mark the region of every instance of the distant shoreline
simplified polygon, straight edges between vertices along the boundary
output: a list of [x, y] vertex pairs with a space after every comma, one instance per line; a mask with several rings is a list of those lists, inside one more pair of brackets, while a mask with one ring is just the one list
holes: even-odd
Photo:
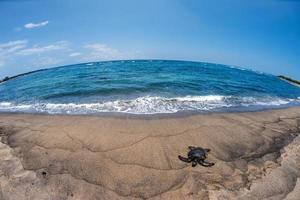
[[40, 70], [29, 71], [31, 72], [22, 73], [14, 76], [10, 76], [12, 77], [7, 76], [1, 80], [0, 79], [0, 83], [5, 82], [9, 80], [14, 79], [18, 77], [26, 75], [37, 72], [46, 70], [48, 69], [38, 69]]
[[300, 81], [295, 80], [285, 76], [281, 75], [277, 76], [278, 78], [291, 84], [296, 86], [300, 87]]

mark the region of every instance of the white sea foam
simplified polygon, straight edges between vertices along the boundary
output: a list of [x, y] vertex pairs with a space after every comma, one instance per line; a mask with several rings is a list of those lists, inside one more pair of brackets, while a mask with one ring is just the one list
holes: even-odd
[[218, 109], [234, 107], [247, 107], [252, 106], [271, 107], [285, 105], [294, 102], [300, 103], [300, 99], [286, 99], [271, 97], [258, 98], [250, 97], [239, 97], [215, 95], [209, 95], [205, 96], [190, 96], [169, 98], [163, 97], [145, 96], [129, 100], [119, 100], [102, 102], [92, 103], [47, 103], [25, 104], [15, 104], [8, 102], [0, 102], [0, 111], [11, 112], [33, 112], [55, 114], [88, 114], [106, 112], [115, 112], [139, 114], [173, 113], [180, 111], [208, 111]]
[[0, 102], [0, 105], [1, 107], [4, 106], [2, 107], [9, 106], [13, 103], [7, 102]]
[[175, 98], [176, 100], [181, 101], [198, 101], [202, 102], [209, 101], [220, 101], [225, 98], [226, 98], [225, 96], [213, 95], [209, 95], [205, 96], [191, 96], [181, 97]]

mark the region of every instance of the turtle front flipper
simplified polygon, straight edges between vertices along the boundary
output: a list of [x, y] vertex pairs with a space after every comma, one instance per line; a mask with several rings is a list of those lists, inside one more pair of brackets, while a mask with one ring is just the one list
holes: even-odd
[[189, 149], [192, 150], [196, 148], [197, 147], [192, 146], [188, 146]]
[[188, 158], [183, 157], [179, 155], [178, 157], [181, 161], [189, 163], [192, 161]]

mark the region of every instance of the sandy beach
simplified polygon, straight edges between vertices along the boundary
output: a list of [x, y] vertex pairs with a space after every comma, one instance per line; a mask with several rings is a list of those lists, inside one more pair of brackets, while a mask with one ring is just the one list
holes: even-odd
[[[82, 116], [28, 115], [22, 114], [0, 114], [0, 121], [0, 199], [57, 199], [167, 199], [290, 199], [299, 199], [300, 193], [300, 107], [286, 109], [244, 113], [226, 113], [199, 115], [171, 118], [155, 118], [147, 119], [141, 118]], [[189, 145], [199, 146], [211, 149], [207, 161], [216, 163], [213, 167], [192, 166], [179, 160], [178, 155], [186, 155]]]

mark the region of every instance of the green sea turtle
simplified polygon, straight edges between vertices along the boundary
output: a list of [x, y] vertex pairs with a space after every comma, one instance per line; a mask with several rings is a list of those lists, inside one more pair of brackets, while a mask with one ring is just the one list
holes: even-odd
[[210, 149], [206, 149], [199, 147], [188, 146], [189, 150], [190, 150], [187, 155], [189, 157], [183, 157], [179, 155], [178, 157], [181, 161], [189, 163], [192, 162], [192, 167], [194, 167], [198, 164], [197, 163], [205, 167], [210, 167], [214, 165], [214, 163], [211, 163], [204, 160], [207, 158], [207, 153], [210, 152]]

